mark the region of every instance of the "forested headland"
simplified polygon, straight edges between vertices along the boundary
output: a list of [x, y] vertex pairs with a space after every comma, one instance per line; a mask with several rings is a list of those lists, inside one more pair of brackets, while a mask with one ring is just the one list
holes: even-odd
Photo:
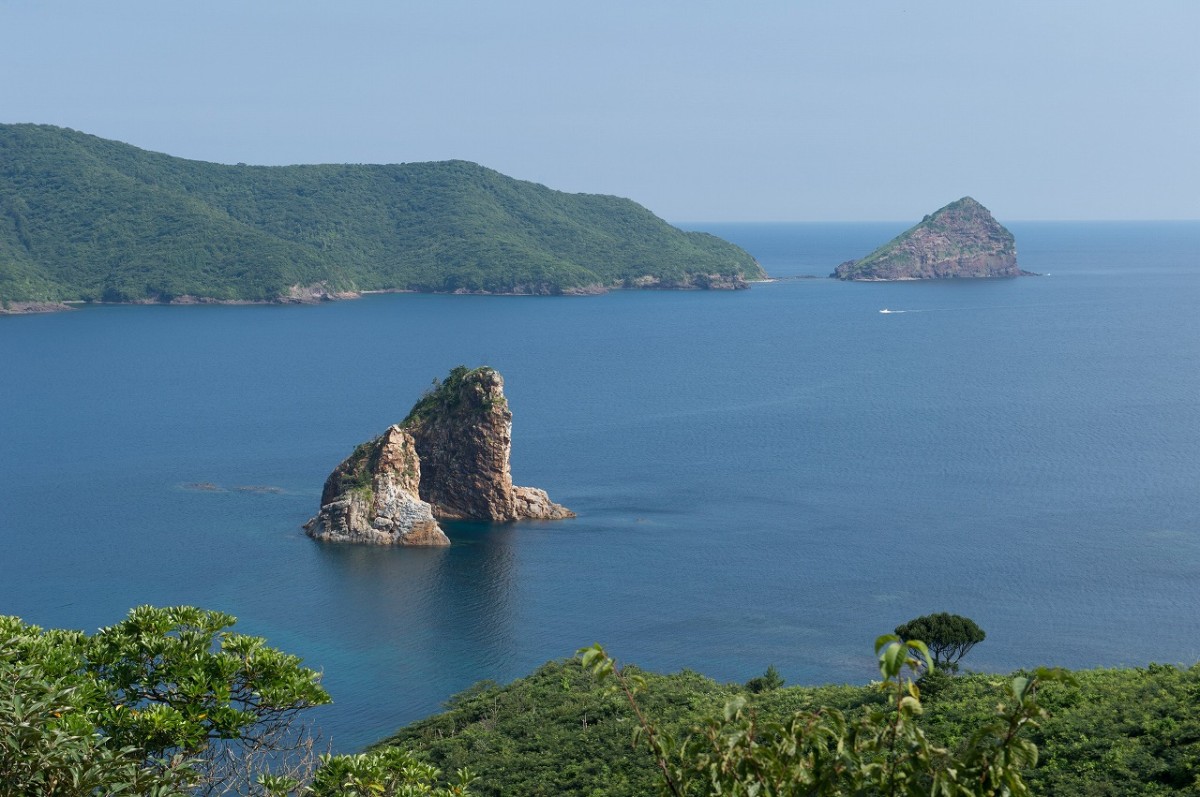
[[678, 230], [631, 200], [605, 195], [563, 193], [464, 161], [378, 165], [337, 164], [282, 166], [226, 165], [181, 159], [63, 128], [28, 124], [0, 125], [0, 303], [83, 301], [128, 302], [303, 300], [366, 291], [409, 291], [541, 294], [585, 293], [617, 288], [733, 288], [765, 275], [749, 253], [715, 236]]

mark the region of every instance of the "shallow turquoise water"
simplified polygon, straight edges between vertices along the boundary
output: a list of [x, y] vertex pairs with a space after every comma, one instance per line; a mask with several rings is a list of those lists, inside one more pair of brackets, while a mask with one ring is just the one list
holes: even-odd
[[[790, 683], [868, 680], [874, 636], [915, 615], [944, 610], [970, 615], [989, 633], [966, 662], [979, 669], [1196, 662], [1200, 649], [1200, 223], [1074, 224], [1012, 224], [1023, 266], [1048, 278], [974, 282], [846, 284], [825, 279], [778, 282], [735, 293], [626, 293], [574, 298], [383, 296], [317, 307], [95, 307], [68, 314], [0, 319], [0, 610], [43, 625], [97, 628], [139, 603], [192, 603], [236, 613], [242, 627], [324, 669], [335, 702], [320, 718], [340, 750], [357, 747], [436, 709], [449, 695], [480, 679], [509, 680], [594, 641], [650, 669], [696, 669], [719, 679], [745, 681], [773, 663]], [[400, 419], [431, 380], [458, 364], [491, 364], [504, 374], [514, 415], [513, 476], [578, 511], [579, 519], [556, 524], [454, 525], [448, 550], [379, 550], [316, 545], [298, 531], [316, 507], [324, 477], [355, 445]], [[754, 252], [772, 274], [823, 274], [897, 233], [903, 225], [703, 225]], [[191, 482], [215, 482], [218, 493], [184, 489]], [[279, 493], [239, 492], [252, 484], [279, 488]]]

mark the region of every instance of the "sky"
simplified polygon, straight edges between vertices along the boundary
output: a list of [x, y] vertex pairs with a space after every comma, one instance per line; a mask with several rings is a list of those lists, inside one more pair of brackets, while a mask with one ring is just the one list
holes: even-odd
[[462, 158], [560, 190], [628, 196], [672, 222], [914, 220], [962, 196], [973, 195], [1002, 221], [1051, 219], [1200, 219], [1200, 3], [1195, 0], [1002, 0], [852, 0], [612, 0], [585, 3], [572, 0], [203, 0], [0, 0], [0, 122], [33, 122], [63, 126], [176, 156], [225, 163], [390, 163]]

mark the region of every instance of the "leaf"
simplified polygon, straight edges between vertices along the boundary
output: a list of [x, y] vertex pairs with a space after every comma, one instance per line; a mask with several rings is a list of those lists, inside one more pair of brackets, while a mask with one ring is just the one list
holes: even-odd
[[906, 642], [908, 648], [916, 651], [921, 655], [921, 660], [925, 665], [927, 672], [934, 672], [934, 663], [927, 645], [922, 640], [910, 640]]

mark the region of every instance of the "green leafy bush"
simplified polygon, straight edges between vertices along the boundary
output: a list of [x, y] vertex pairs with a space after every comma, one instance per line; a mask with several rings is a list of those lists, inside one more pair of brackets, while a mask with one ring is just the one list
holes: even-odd
[[954, 751], [934, 744], [916, 721], [923, 711], [915, 678], [920, 673], [934, 665], [924, 642], [889, 636], [880, 637], [875, 644], [887, 704], [864, 712], [855, 720], [833, 707], [797, 712], [787, 720], [762, 722], [743, 696], [727, 702], [721, 715], [710, 718], [681, 740], [659, 732], [651, 718], [641, 710], [638, 696], [645, 688], [644, 678], [624, 671], [599, 645], [580, 652], [583, 665], [601, 678], [614, 677], [638, 719], [633, 738], [647, 745], [661, 774], [660, 792], [667, 795], [728, 795], [732, 797], [771, 797], [775, 795], [947, 795], [1030, 795], [1021, 773], [1037, 764], [1037, 747], [1021, 734], [1035, 727], [1046, 714], [1037, 701], [1038, 684], [1067, 677], [1060, 671], [1040, 670], [1035, 677], [1019, 676], [1011, 680], [1009, 698]]
[[19, 782], [30, 761], [40, 761], [38, 769], [55, 774], [55, 781], [89, 793], [150, 783], [163, 790], [190, 789], [228, 779], [230, 763], [244, 769], [254, 756], [272, 756], [293, 742], [293, 722], [304, 709], [330, 701], [315, 672], [301, 666], [299, 659], [266, 646], [264, 639], [230, 632], [234, 617], [191, 607], [158, 608], [145, 606], [133, 609], [125, 620], [89, 636], [79, 631], [44, 630], [13, 617], [0, 617], [0, 681], [6, 689], [0, 696], [0, 783]]
[[266, 646], [263, 639], [231, 632], [234, 617], [191, 607], [158, 608], [145, 606], [134, 609], [124, 621], [89, 636], [78, 631], [44, 630], [13, 617], [0, 617], [0, 795], [41, 795], [66, 796], [125, 793], [150, 795], [203, 794], [392, 795], [443, 797], [466, 795], [472, 776], [464, 769], [449, 786], [440, 783], [440, 772], [397, 748], [359, 756], [316, 756], [307, 728], [294, 722], [305, 709], [330, 701], [315, 672], [301, 666], [298, 658]]

